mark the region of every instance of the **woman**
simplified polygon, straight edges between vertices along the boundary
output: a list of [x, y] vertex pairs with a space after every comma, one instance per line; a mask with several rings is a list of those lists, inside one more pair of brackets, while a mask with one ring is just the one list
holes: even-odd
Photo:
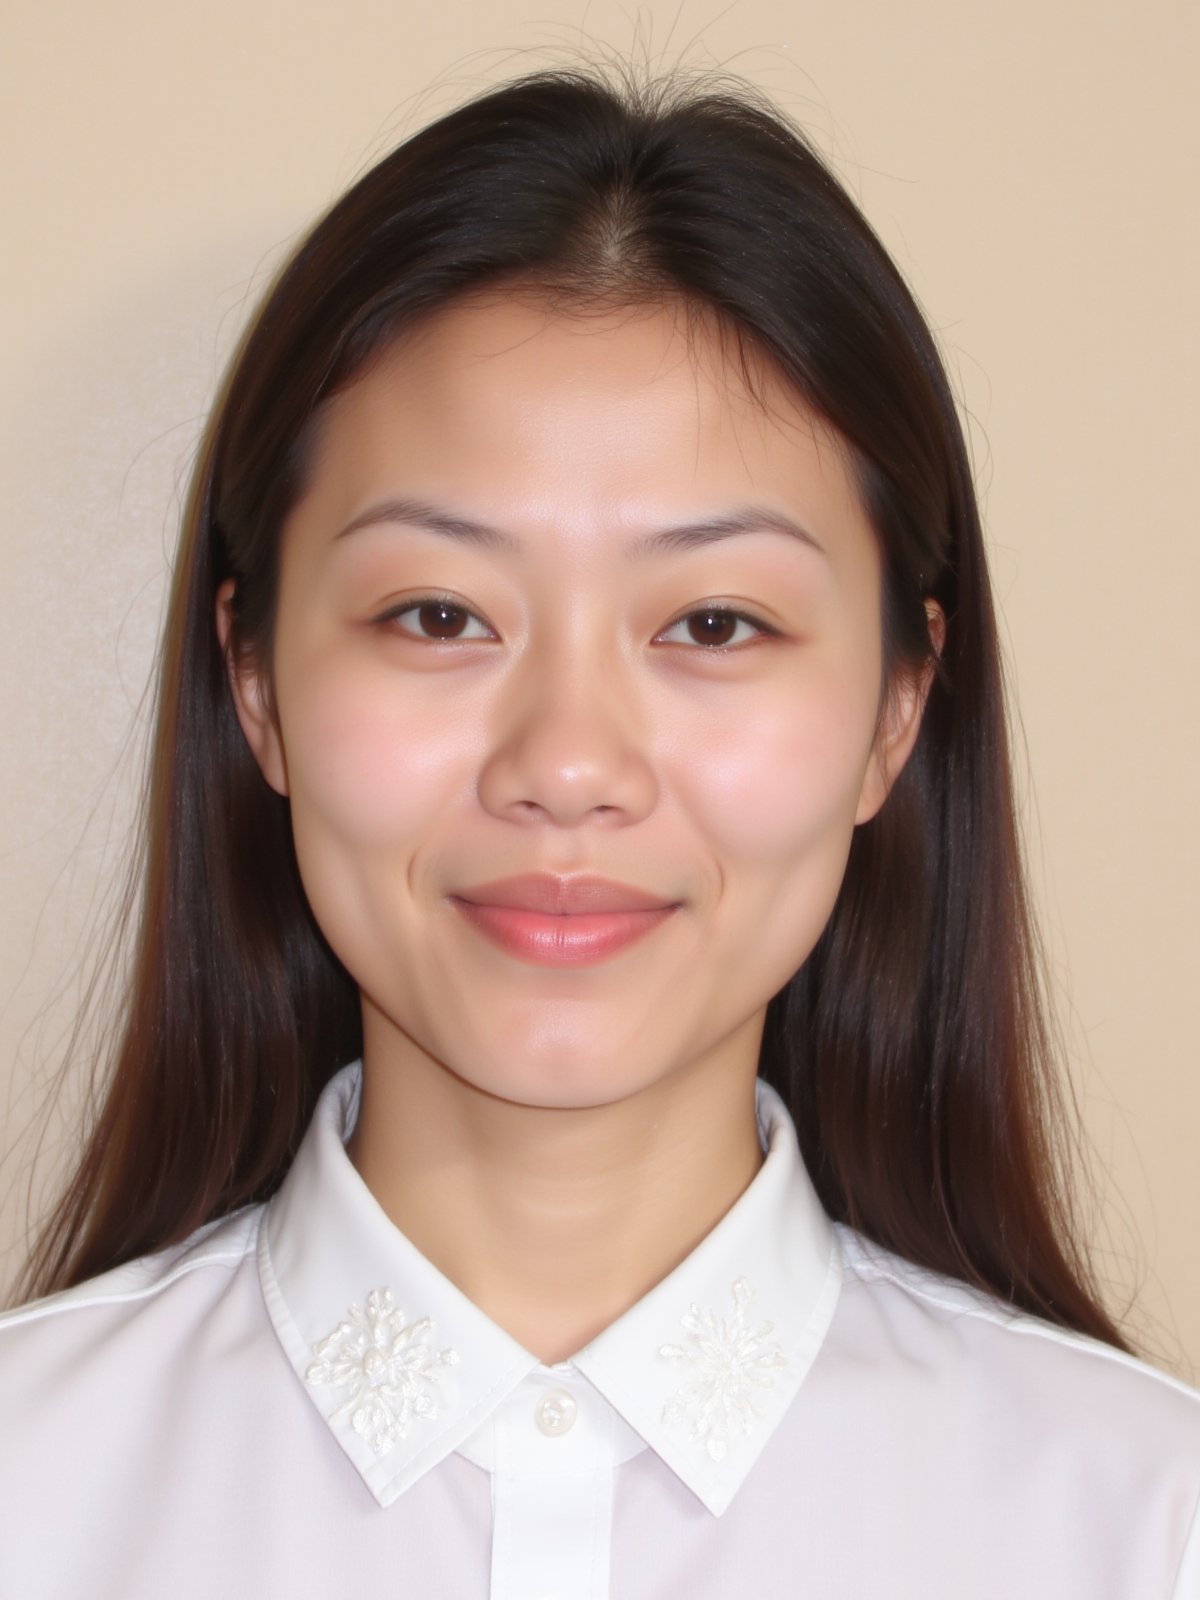
[[0, 1594], [325, 1594], [342, 1587], [467, 1596], [986, 1595], [1200, 1596], [1199, 1397], [1133, 1358], [1090, 1287], [1053, 1156], [1060, 1128], [1015, 835], [996, 633], [973, 490], [953, 401], [930, 334], [894, 267], [841, 188], [792, 130], [752, 99], [559, 73], [523, 79], [460, 108], [383, 159], [316, 227], [276, 282], [235, 360], [196, 467], [163, 654], [140, 932], [123, 1035], [96, 1128], [30, 1269], [34, 1302], [2, 1321]]

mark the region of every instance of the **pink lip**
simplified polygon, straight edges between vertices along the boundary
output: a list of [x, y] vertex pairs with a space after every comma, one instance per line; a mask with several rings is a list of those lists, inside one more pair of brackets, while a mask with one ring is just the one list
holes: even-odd
[[617, 881], [591, 875], [562, 877], [549, 873], [528, 873], [462, 889], [454, 897], [479, 905], [509, 907], [558, 915], [581, 913], [657, 910], [677, 904], [660, 896]]
[[551, 874], [529, 874], [476, 886], [449, 898], [459, 912], [492, 942], [511, 953], [542, 965], [571, 966], [602, 959], [644, 936], [676, 910], [679, 904], [624, 884], [596, 877], [559, 878]]

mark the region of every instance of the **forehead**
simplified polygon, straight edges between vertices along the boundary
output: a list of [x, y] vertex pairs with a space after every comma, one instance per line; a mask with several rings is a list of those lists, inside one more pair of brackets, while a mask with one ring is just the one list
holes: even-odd
[[525, 532], [607, 530], [661, 523], [681, 514], [715, 514], [735, 503], [773, 504], [778, 511], [825, 525], [865, 524], [845, 446], [804, 404], [769, 357], [721, 326], [714, 314], [668, 303], [632, 308], [556, 308], [525, 292], [455, 302], [403, 333], [323, 409], [315, 437], [305, 499], [320, 505], [323, 521], [354, 518], [373, 497], [407, 492]]

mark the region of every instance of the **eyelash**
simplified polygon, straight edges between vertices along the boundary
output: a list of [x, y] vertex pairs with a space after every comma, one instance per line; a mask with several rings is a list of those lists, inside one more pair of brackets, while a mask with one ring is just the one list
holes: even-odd
[[[675, 620], [666, 631], [670, 631], [696, 616], [713, 616], [728, 617], [753, 627], [761, 636], [778, 637], [780, 632], [755, 616], [730, 606], [710, 605], [694, 608]], [[473, 620], [483, 622], [478, 615], [447, 596], [438, 593], [418, 597], [384, 613], [376, 621], [383, 625], [395, 622], [400, 617], [429, 605], [440, 605], [446, 609], [458, 612]], [[698, 653], [707, 654], [730, 653], [747, 642], [743, 640], [737, 645], [728, 644], [692, 646]], [[435, 644], [459, 644], [470, 640], [448, 639], [440, 640], [399, 630], [405, 637]]]

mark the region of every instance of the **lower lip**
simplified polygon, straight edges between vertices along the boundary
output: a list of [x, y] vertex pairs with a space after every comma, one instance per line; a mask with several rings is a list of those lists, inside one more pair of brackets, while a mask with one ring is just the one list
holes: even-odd
[[498, 946], [526, 960], [547, 966], [573, 966], [600, 960], [642, 938], [668, 918], [677, 907], [669, 906], [647, 910], [561, 915], [544, 914], [523, 909], [473, 903], [452, 896], [452, 903], [472, 925]]

